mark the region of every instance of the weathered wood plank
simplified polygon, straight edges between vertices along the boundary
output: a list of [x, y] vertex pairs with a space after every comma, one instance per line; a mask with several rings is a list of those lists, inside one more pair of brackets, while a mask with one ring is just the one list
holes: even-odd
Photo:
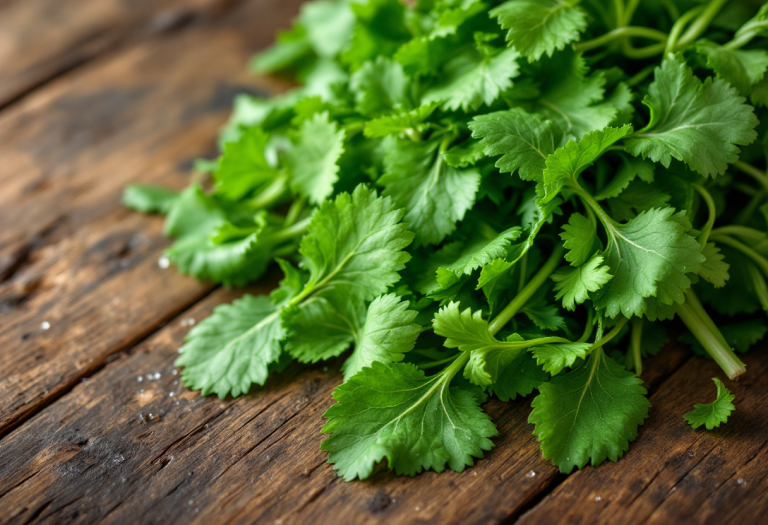
[[[130, 355], [125, 354], [0, 441], [0, 515], [11, 516], [8, 523], [46, 522], [179, 523], [434, 523], [503, 523], [515, 518], [560, 478], [555, 469], [542, 458], [528, 422], [529, 399], [505, 404], [494, 400], [485, 405], [500, 430], [494, 450], [463, 473], [426, 473], [414, 478], [396, 477], [383, 471], [367, 482], [345, 483], [337, 478], [320, 449], [322, 414], [332, 402], [330, 394], [341, 379], [337, 364], [292, 367], [246, 397], [223, 401], [181, 389], [171, 364], [186, 330], [182, 319], [202, 319], [216, 303], [231, 299], [233, 293], [219, 290], [135, 349]], [[648, 365], [651, 370], [671, 370], [687, 357], [674, 347]], [[160, 380], [137, 382], [137, 377], [160, 372]], [[159, 419], [143, 424], [138, 415], [163, 414]]]
[[0, 79], [0, 108], [6, 104], [56, 75], [68, 70], [134, 36], [161, 31], [191, 17], [212, 13], [226, 5], [226, 0], [134, 0], [129, 2], [118, 0], [26, 0], [0, 4], [0, 69], [3, 73]]
[[[0, 254], [11, 253], [6, 282], [0, 284], [0, 307], [4, 319], [0, 325], [0, 432], [61, 394], [81, 377], [102, 365], [109, 355], [140, 340], [163, 320], [202, 297], [211, 287], [157, 268], [156, 262], [164, 245], [158, 220], [129, 212], [118, 203], [123, 187], [131, 181], [149, 181], [181, 188], [188, 180], [186, 162], [213, 147], [217, 130], [227, 114], [233, 93], [247, 86], [262, 92], [278, 87], [266, 79], [249, 79], [243, 67], [252, 51], [270, 42], [280, 21], [287, 24], [298, 8], [298, 1], [263, 0], [244, 4], [213, 25], [203, 25], [143, 43], [66, 77], [31, 96], [0, 117], [0, 225]], [[39, 330], [43, 321], [51, 323], [51, 330]]]
[[712, 361], [693, 359], [667, 380], [651, 398], [653, 409], [636, 442], [621, 462], [583, 470], [571, 476], [537, 506], [522, 517], [520, 523], [525, 525], [563, 521], [574, 523], [723, 523], [730, 517], [737, 518], [739, 523], [763, 523], [768, 507], [767, 485], [768, 465], [768, 384], [764, 378], [768, 367], [768, 354], [761, 348], [744, 357], [749, 369], [746, 377], [738, 383], [729, 382], [728, 387], [735, 396], [737, 410], [726, 425], [712, 431], [692, 430], [683, 419], [683, 414], [692, 409], [693, 403], [713, 400], [715, 389], [710, 377], [722, 377], [721, 371]]

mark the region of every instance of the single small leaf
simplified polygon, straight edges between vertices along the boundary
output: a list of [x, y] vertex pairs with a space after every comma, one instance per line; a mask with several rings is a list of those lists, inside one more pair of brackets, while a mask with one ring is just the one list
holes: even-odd
[[733, 402], [735, 398], [719, 379], [712, 378], [717, 388], [717, 393], [716, 400], [711, 403], [705, 404], [695, 404], [693, 410], [685, 414], [684, 418], [691, 426], [694, 430], [704, 425], [707, 430], [711, 430], [726, 422], [731, 414], [735, 409]]
[[202, 395], [214, 393], [223, 398], [230, 394], [234, 397], [247, 393], [253, 384], [264, 385], [269, 371], [269, 366], [280, 359], [281, 351], [280, 342], [284, 335], [278, 309], [268, 297], [247, 295], [230, 303], [218, 306], [211, 315], [202, 321], [189, 332], [175, 364], [183, 368], [181, 377], [185, 385], [191, 389], [200, 390]]
[[724, 257], [719, 248], [713, 243], [707, 243], [703, 249], [702, 254], [706, 259], [701, 265], [698, 274], [705, 280], [711, 283], [717, 288], [724, 287], [730, 276], [728, 272], [730, 265], [726, 262]]
[[575, 6], [576, 2], [564, 0], [509, 0], [490, 11], [490, 16], [497, 18], [502, 29], [508, 30], [506, 40], [531, 61], [538, 60], [545, 52], [549, 57], [557, 50], [562, 50], [568, 44], [578, 39], [580, 34], [587, 26], [587, 14], [582, 8]]
[[332, 194], [334, 185], [338, 179], [338, 161], [344, 150], [344, 131], [337, 129], [336, 123], [330, 121], [327, 113], [316, 114], [312, 119], [304, 121], [299, 130], [297, 139], [286, 153], [286, 162], [290, 175], [293, 189], [313, 203], [319, 204]]
[[606, 460], [617, 461], [629, 447], [629, 443], [637, 437], [637, 429], [647, 417], [650, 404], [646, 398], [646, 392], [641, 380], [611, 359], [599, 348], [592, 353], [584, 365], [566, 374], [555, 376], [551, 381], [540, 386], [540, 393], [532, 403], [534, 409], [529, 418], [529, 422], [535, 424], [534, 434], [538, 437], [544, 457], [550, 460], [565, 473], [569, 473], [575, 468], [583, 468], [590, 460], [594, 467]]
[[409, 302], [401, 300], [396, 294], [386, 294], [378, 297], [369, 305], [364, 324], [356, 334], [355, 349], [342, 366], [345, 381], [366, 367], [370, 367], [374, 361], [384, 363], [402, 362], [405, 353], [413, 349], [417, 338], [423, 328], [414, 322], [418, 312], [408, 309]]
[[589, 297], [589, 293], [598, 291], [614, 277], [609, 273], [609, 269], [603, 265], [604, 260], [602, 256], [595, 254], [589, 261], [578, 267], [561, 269], [554, 273], [551, 278], [557, 283], [553, 289], [557, 292], [556, 299], [562, 299], [563, 307], [571, 311], [575, 310], [576, 304], [583, 304]]
[[642, 156], [669, 167], [672, 158], [685, 162], [691, 169], [706, 177], [712, 177], [725, 172], [727, 165], [736, 161], [740, 151], [738, 146], [750, 144], [758, 136], [754, 130], [758, 122], [753, 110], [731, 85], [717, 78], [708, 78], [703, 82], [693, 75], [680, 54], [674, 54], [667, 57], [655, 71], [655, 77], [643, 102], [651, 111], [649, 124], [626, 141], [626, 151], [635, 156]]
[[329, 452], [328, 460], [345, 480], [364, 479], [370, 476], [376, 463], [384, 459], [397, 474], [412, 476], [428, 468], [442, 473], [446, 465], [459, 473], [494, 445], [489, 438], [498, 434], [492, 422], [479, 406], [477, 397], [469, 391], [449, 384], [452, 376], [444, 372], [428, 377], [414, 365], [406, 363], [394, 363], [387, 365], [374, 361], [371, 367], [366, 368], [335, 389], [333, 396], [338, 401], [323, 414], [328, 420], [322, 431], [331, 435], [322, 444], [322, 449]]
[[123, 204], [136, 211], [144, 213], [153, 213], [168, 214], [172, 207], [178, 197], [179, 193], [162, 187], [156, 186], [136, 184], [132, 184], [125, 188], [122, 199]]
[[587, 343], [567, 343], [565, 344], [555, 344], [536, 346], [531, 349], [532, 354], [536, 359], [538, 364], [542, 366], [544, 370], [554, 376], [560, 373], [564, 368], [573, 366], [577, 359], [585, 359], [590, 345]]
[[570, 215], [568, 223], [562, 227], [563, 231], [560, 236], [563, 241], [563, 245], [568, 251], [565, 256], [565, 260], [569, 262], [573, 266], [580, 266], [589, 259], [593, 252], [593, 248], [597, 240], [597, 234], [595, 226], [588, 218], [575, 211]]

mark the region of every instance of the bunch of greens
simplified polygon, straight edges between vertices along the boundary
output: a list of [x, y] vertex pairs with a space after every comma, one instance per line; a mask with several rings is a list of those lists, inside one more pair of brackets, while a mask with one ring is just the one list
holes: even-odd
[[[415, 0], [319, 0], [304, 5], [293, 29], [280, 34], [275, 45], [252, 61], [257, 72], [290, 74], [301, 86], [273, 99], [238, 96], [216, 160], [199, 162], [194, 183], [179, 193], [148, 186], [129, 187], [124, 201], [135, 210], [167, 214], [165, 233], [177, 239], [165, 254], [181, 272], [226, 285], [243, 285], [260, 277], [274, 260], [286, 276], [271, 296], [247, 296], [223, 306], [190, 331], [177, 361], [185, 384], [206, 394], [240, 396], [294, 360], [309, 364], [345, 355], [342, 383], [328, 412], [323, 447], [343, 478], [367, 478], [383, 459], [399, 474], [462, 469], [492, 447], [497, 430], [480, 405], [491, 395], [508, 402], [537, 390], [530, 419], [544, 455], [564, 472], [623, 456], [651, 408], [639, 376], [645, 356], [657, 354], [667, 342], [667, 322], [676, 317], [688, 328], [680, 337], [695, 353], [713, 358], [731, 380], [746, 372], [739, 356], [766, 334], [762, 310], [768, 310], [768, 177], [765, 172], [765, 118], [768, 101], [768, 6], [745, 0]], [[729, 418], [733, 397], [718, 380], [718, 399], [685, 415], [692, 426], [712, 428]]]

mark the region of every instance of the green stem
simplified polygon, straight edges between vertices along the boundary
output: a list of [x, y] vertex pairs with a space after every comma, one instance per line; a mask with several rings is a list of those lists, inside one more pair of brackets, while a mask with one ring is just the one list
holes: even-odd
[[765, 312], [768, 312], [768, 285], [765, 278], [757, 267], [752, 264], [748, 264], [748, 270], [753, 283], [756, 294]]
[[572, 45], [573, 49], [578, 52], [585, 52], [596, 48], [622, 38], [640, 37], [663, 42], [667, 41], [667, 35], [660, 31], [650, 28], [630, 26], [619, 27], [592, 40]]
[[588, 352], [592, 352], [597, 349], [602, 347], [616, 337], [628, 320], [626, 318], [622, 318], [609, 332], [596, 341], [589, 347]]
[[594, 311], [590, 308], [588, 311], [588, 318], [582, 335], [577, 342], [582, 342], [582, 343], [587, 341], [591, 335], [594, 328]]
[[423, 369], [433, 368], [454, 360], [457, 358], [457, 355], [453, 355], [445, 359], [429, 362], [419, 365], [418, 368]]
[[669, 38], [668, 38], [664, 53], [666, 54], [674, 51], [675, 47], [676, 47], [681, 34], [686, 25], [703, 10], [703, 6], [699, 6], [688, 11], [676, 20], [669, 34]]
[[661, 0], [661, 2], [664, 6], [670, 16], [671, 20], [677, 20], [680, 16], [679, 11], [673, 0]]
[[652, 73], [657, 66], [656, 64], [652, 64], [647, 66], [627, 80], [627, 85], [630, 87], [634, 87], [641, 83], [646, 77]]
[[626, 40], [622, 49], [622, 51], [627, 57], [635, 59], [646, 59], [662, 53], [666, 46], [665, 42], [655, 44], [642, 48], [636, 48], [632, 47], [628, 40]]
[[520, 260], [519, 273], [520, 271], [518, 287], [517, 293], [519, 294], [521, 292], [525, 285], [527, 269], [528, 253], [527, 251]]
[[492, 335], [496, 334], [525, 304], [533, 295], [546, 281], [558, 266], [562, 259], [564, 249], [561, 244], [557, 244], [549, 258], [523, 289], [517, 295], [498, 315], [489, 325], [489, 330]]
[[632, 319], [631, 336], [631, 347], [634, 364], [635, 372], [638, 376], [642, 374], [642, 359], [641, 348], [642, 336], [643, 320], [640, 316]]
[[717, 239], [720, 243], [728, 245], [740, 251], [751, 259], [760, 269], [764, 275], [768, 276], [768, 260], [748, 246], [727, 235], [718, 235]]
[[[688, 300], [683, 304], [677, 306], [676, 311], [679, 317], [707, 352], [731, 379], [735, 380], [746, 371], [744, 363], [739, 360], [725, 340], [720, 332], [703, 309], [696, 308], [701, 305], [696, 298], [696, 302]], [[686, 296], [687, 300], [690, 296], [696, 297], [690, 288]]]
[[679, 50], [695, 40], [707, 29], [712, 20], [722, 8], [728, 0], [711, 0], [689, 28], [683, 35], [674, 49]]
[[759, 34], [761, 27], [768, 27], [768, 21], [761, 21], [747, 24], [741, 28], [737, 32], [734, 39], [723, 45], [729, 49], [739, 49], [748, 43]]
[[624, 23], [624, 0], [613, 0], [616, 22], [616, 27], [619, 28], [627, 24]]
[[251, 207], [259, 209], [267, 209], [277, 202], [285, 193], [288, 188], [287, 176], [280, 175], [271, 182], [255, 196], [249, 201]]
[[742, 225], [748, 223], [766, 196], [766, 191], [761, 189], [761, 190], [753, 194], [749, 204], [741, 211], [735, 219], [734, 223]]
[[630, 23], [633, 16], [641, 0], [629, 0], [624, 13], [624, 21], [623, 25], [627, 25]]
[[739, 225], [729, 225], [727, 226], [722, 226], [715, 229], [711, 232], [710, 236], [717, 236], [728, 235], [735, 236], [748, 243], [760, 243], [766, 239], [766, 234], [759, 230], [747, 226]]
[[694, 183], [692, 185], [706, 203], [708, 210], [708, 218], [697, 239], [701, 245], [702, 249], [706, 246], [708, 238], [713, 227], [716, 217], [716, 206], [710, 194], [704, 187], [699, 184]]
[[292, 239], [305, 234], [308, 226], [311, 221], [312, 217], [310, 216], [288, 227], [278, 231], [271, 235], [269, 239], [279, 242]]
[[740, 161], [737, 161], [732, 165], [744, 173], [751, 176], [767, 190], [768, 190], [768, 176], [764, 173], [756, 168], [744, 162]]
[[290, 207], [283, 223], [284, 227], [288, 227], [294, 224], [303, 210], [306, 203], [306, 200], [303, 198], [299, 198], [292, 203]]

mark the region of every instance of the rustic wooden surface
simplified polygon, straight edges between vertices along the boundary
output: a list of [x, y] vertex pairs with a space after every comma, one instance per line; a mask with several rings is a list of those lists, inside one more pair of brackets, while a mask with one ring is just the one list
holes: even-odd
[[[764, 380], [768, 359], [764, 349], [747, 356], [748, 378], [732, 387], [738, 410], [727, 426], [715, 431], [692, 431], [681, 418], [693, 403], [712, 396], [711, 377], [721, 375], [713, 364], [672, 347], [649, 362], [643, 378], [648, 384], [654, 409], [624, 460], [564, 476], [542, 459], [528, 422], [529, 402], [489, 402], [485, 407], [501, 431], [492, 452], [463, 473], [426, 474], [401, 479], [382, 471], [366, 482], [345, 483], [337, 478], [320, 449], [322, 414], [331, 402], [330, 393], [339, 382], [338, 363], [292, 367], [252, 393], [235, 400], [205, 399], [179, 385], [172, 363], [190, 319], [201, 319], [216, 305], [238, 295], [157, 267], [164, 246], [160, 219], [126, 212], [118, 202], [123, 187], [134, 180], [183, 187], [192, 158], [210, 153], [234, 93], [245, 90], [265, 94], [285, 87], [274, 79], [248, 77], [243, 68], [251, 52], [267, 45], [298, 11], [299, 0], [0, 0], [0, 251], [0, 523], [514, 523], [715, 523], [736, 519], [741, 524], [764, 522], [768, 504], [768, 386]], [[159, 380], [137, 379], [159, 371]]]

